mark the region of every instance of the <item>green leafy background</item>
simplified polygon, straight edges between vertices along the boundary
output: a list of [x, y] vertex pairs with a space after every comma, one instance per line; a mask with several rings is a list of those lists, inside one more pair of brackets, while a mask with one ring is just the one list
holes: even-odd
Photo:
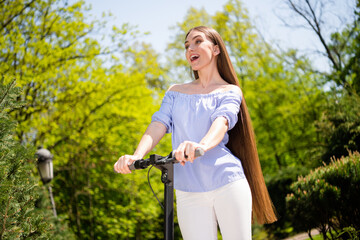
[[[113, 27], [111, 33], [102, 37], [112, 43], [106, 45], [92, 36], [108, 24], [105, 19], [89, 19], [84, 16], [90, 10], [84, 1], [74, 3], [58, 0], [0, 0], [0, 43], [1, 107], [0, 178], [0, 239], [162, 239], [162, 210], [151, 193], [147, 183], [146, 170], [138, 171], [130, 175], [118, 175], [113, 172], [113, 165], [119, 156], [132, 153], [151, 119], [151, 115], [158, 109], [165, 91], [172, 84], [191, 80], [190, 70], [184, 57], [183, 41], [186, 32], [193, 26], [206, 25], [215, 28], [222, 35], [232, 60], [248, 105], [256, 134], [260, 160], [270, 193], [279, 214], [279, 222], [265, 226], [254, 225], [254, 239], [269, 238], [278, 239], [317, 227], [315, 223], [308, 228], [298, 227], [295, 217], [287, 213], [286, 197], [292, 190], [298, 176], [307, 174], [310, 170], [329, 162], [332, 156], [339, 158], [359, 149], [360, 140], [359, 61], [359, 5], [354, 11], [354, 22], [339, 31], [334, 31], [327, 43], [339, 57], [337, 62], [329, 63], [331, 70], [327, 72], [318, 72], [308, 57], [292, 49], [280, 50], [260, 36], [242, 3], [237, 0], [229, 0], [221, 10], [211, 15], [203, 9], [190, 8], [182, 21], [172, 27], [173, 37], [166, 50], [168, 56], [165, 63], [159, 60], [161, 55], [154, 50], [151, 45], [141, 40], [144, 35], [129, 23]], [[53, 218], [46, 186], [40, 183], [36, 168], [35, 149], [39, 146], [49, 149], [54, 156], [54, 179], [51, 183], [59, 217]], [[159, 171], [150, 171], [150, 181], [158, 197], [163, 199]], [[157, 154], [166, 155], [171, 149], [171, 136], [167, 135], [154, 150]], [[176, 223], [174, 236], [179, 240], [181, 236]], [[330, 186], [335, 199], [339, 194]]]

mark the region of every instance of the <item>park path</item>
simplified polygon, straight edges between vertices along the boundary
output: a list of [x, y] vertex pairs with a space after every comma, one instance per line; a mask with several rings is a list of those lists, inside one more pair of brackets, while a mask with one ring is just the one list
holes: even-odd
[[[285, 240], [304, 240], [309, 239], [309, 237], [307, 233], [301, 233], [296, 235], [295, 235], [291, 237], [284, 239]], [[313, 229], [312, 231], [311, 229], [311, 235], [312, 237], [319, 234], [319, 231], [317, 229]]]

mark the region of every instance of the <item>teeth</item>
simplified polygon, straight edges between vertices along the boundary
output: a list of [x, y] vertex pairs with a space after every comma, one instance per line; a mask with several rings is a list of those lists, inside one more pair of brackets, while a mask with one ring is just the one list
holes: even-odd
[[198, 58], [198, 55], [192, 55], [190, 58], [190, 60], [194, 60], [194, 59]]

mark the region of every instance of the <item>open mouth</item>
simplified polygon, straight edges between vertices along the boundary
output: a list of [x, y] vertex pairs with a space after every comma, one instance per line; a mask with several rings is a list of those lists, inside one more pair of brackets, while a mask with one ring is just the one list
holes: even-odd
[[191, 55], [190, 58], [191, 63], [192, 62], [198, 59], [199, 57], [199, 55]]

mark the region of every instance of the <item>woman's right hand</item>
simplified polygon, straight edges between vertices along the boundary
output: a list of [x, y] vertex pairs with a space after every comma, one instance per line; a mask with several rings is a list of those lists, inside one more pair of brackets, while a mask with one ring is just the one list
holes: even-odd
[[124, 174], [128, 174], [131, 173], [130, 168], [129, 170], [129, 165], [130, 165], [136, 160], [142, 159], [141, 158], [141, 157], [134, 155], [124, 155], [123, 157], [122, 155], [114, 165], [114, 171], [118, 173]]

